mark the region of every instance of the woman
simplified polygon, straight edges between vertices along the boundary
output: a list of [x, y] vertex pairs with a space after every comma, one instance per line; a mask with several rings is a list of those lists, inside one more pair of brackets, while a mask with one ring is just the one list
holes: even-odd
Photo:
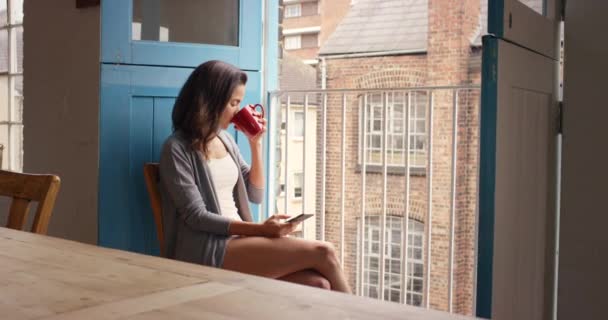
[[236, 113], [245, 94], [246, 74], [232, 65], [219, 61], [209, 61], [196, 68], [185, 83], [175, 103], [172, 115], [173, 133], [163, 145], [160, 163], [160, 188], [163, 206], [163, 217], [167, 256], [171, 258], [338, 291], [351, 293], [333, 249], [329, 243], [285, 237], [296, 229], [297, 224], [281, 222], [288, 215], [274, 215], [261, 224], [252, 222], [248, 201], [260, 203], [263, 195], [264, 177], [262, 158], [262, 137], [266, 129], [266, 120], [256, 113], [257, 120], [264, 128], [257, 136], [248, 136], [252, 158], [251, 167], [244, 161], [234, 140], [225, 130]]

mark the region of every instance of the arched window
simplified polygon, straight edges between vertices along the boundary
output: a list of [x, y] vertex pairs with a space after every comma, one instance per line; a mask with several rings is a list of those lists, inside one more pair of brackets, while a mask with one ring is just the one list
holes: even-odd
[[[387, 216], [385, 232], [385, 249], [384, 264], [385, 268], [384, 279], [384, 300], [400, 302], [404, 291], [402, 287], [402, 268], [404, 263], [402, 246], [403, 240], [403, 217], [397, 216]], [[424, 223], [410, 218], [408, 222], [408, 238], [407, 249], [408, 255], [407, 264], [407, 282], [406, 303], [415, 306], [422, 306], [423, 300], [424, 262], [423, 258], [424, 234]], [[380, 276], [380, 237], [381, 231], [380, 222], [381, 216], [365, 216], [365, 230], [364, 245], [365, 259], [363, 269], [363, 296], [375, 298], [380, 298], [379, 286]]]

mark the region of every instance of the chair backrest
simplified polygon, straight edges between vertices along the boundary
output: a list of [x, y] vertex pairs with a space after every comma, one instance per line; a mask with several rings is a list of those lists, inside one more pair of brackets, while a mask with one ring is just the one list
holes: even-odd
[[159, 173], [159, 163], [144, 163], [144, 175], [152, 209], [157, 230], [157, 236], [158, 238], [161, 256], [165, 256], [164, 236], [164, 232], [162, 218], [161, 200], [160, 193], [158, 188], [158, 184], [160, 180]]
[[37, 210], [32, 225], [31, 232], [42, 234], [46, 234], [57, 194], [60, 187], [60, 179], [58, 176], [49, 174], [29, 174], [0, 170], [0, 196], [6, 196], [12, 198], [8, 219], [6, 227], [14, 229], [23, 230], [27, 221], [27, 215], [29, 211], [29, 206], [32, 201], [38, 202]]

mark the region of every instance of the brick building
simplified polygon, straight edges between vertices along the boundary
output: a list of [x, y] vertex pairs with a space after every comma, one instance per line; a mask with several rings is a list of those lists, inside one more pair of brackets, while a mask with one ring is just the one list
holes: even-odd
[[[361, 89], [328, 96], [326, 152], [325, 207], [321, 208], [321, 192], [316, 193], [317, 212], [325, 211], [325, 237], [344, 252], [344, 268], [354, 289], [360, 284], [356, 279], [362, 279], [361, 294], [372, 297], [379, 297], [379, 269], [385, 264], [384, 299], [422, 306], [469, 315], [473, 314], [474, 297], [477, 193], [478, 169], [479, 89], [403, 90], [412, 87], [461, 86], [481, 84], [481, 36], [486, 30], [487, 2], [478, 0], [447, 1], [441, 0], [357, 0], [319, 51], [321, 62], [316, 69], [329, 89]], [[345, 143], [344, 249], [340, 247], [342, 159], [341, 155], [343, 138]], [[387, 150], [386, 209], [383, 206], [382, 128], [386, 125]], [[383, 209], [387, 214], [384, 262], [380, 261], [379, 238]], [[361, 214], [362, 172], [365, 168], [365, 237], [361, 239]], [[404, 295], [401, 274], [403, 252], [407, 252], [407, 294]], [[453, 132], [457, 132], [455, 176], [452, 168]], [[362, 274], [359, 265], [361, 244], [366, 252]], [[345, 132], [342, 131], [342, 100], [346, 101]], [[407, 248], [401, 248], [406, 223], [409, 235]], [[523, 1], [541, 11], [541, 0]], [[456, 127], [454, 128], [454, 105], [458, 105]], [[452, 208], [454, 208], [453, 242], [451, 236]], [[320, 112], [317, 119], [319, 131], [323, 120]], [[317, 134], [318, 145], [323, 145], [322, 134]], [[322, 152], [317, 149], [317, 163], [321, 162]], [[450, 266], [450, 245], [455, 259]], [[455, 198], [452, 206], [452, 188], [454, 182]], [[317, 190], [321, 190], [321, 179], [317, 179]], [[317, 177], [321, 176], [321, 166], [317, 166]], [[402, 90], [368, 91], [389, 88]], [[404, 164], [408, 153], [409, 165]], [[365, 155], [366, 166], [361, 165]]]
[[331, 35], [350, 7], [352, 0], [283, 0], [282, 5], [283, 11], [281, 24], [282, 28], [281, 36], [283, 47], [288, 55], [299, 58], [305, 63], [313, 65], [317, 63], [318, 53], [319, 49], [327, 39]]

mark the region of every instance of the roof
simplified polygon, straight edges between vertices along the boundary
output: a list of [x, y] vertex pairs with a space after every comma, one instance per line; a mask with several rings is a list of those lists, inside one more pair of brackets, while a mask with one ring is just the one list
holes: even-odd
[[[352, 7], [333, 33], [321, 48], [318, 54], [322, 55], [368, 53], [388, 51], [425, 52], [427, 48], [428, 18], [428, 0], [358, 0]], [[478, 32], [471, 38], [471, 45], [476, 46], [481, 46], [481, 37], [487, 33], [488, 7], [488, 0], [481, 0], [481, 12]], [[539, 13], [543, 11], [543, 0], [519, 0]]]
[[319, 55], [372, 52], [393, 51], [425, 52], [427, 47], [428, 13], [428, 0], [357, 0], [352, 6], [334, 32], [320, 49]]
[[[283, 57], [280, 61], [280, 65], [279, 86], [281, 91], [298, 90], [306, 90], [317, 89], [317, 73], [315, 68], [302, 62], [300, 58], [288, 55], [289, 54], [284, 53]], [[304, 101], [303, 94], [293, 93], [290, 96], [293, 103], [303, 103]], [[309, 102], [313, 103], [313, 96], [309, 97]]]

